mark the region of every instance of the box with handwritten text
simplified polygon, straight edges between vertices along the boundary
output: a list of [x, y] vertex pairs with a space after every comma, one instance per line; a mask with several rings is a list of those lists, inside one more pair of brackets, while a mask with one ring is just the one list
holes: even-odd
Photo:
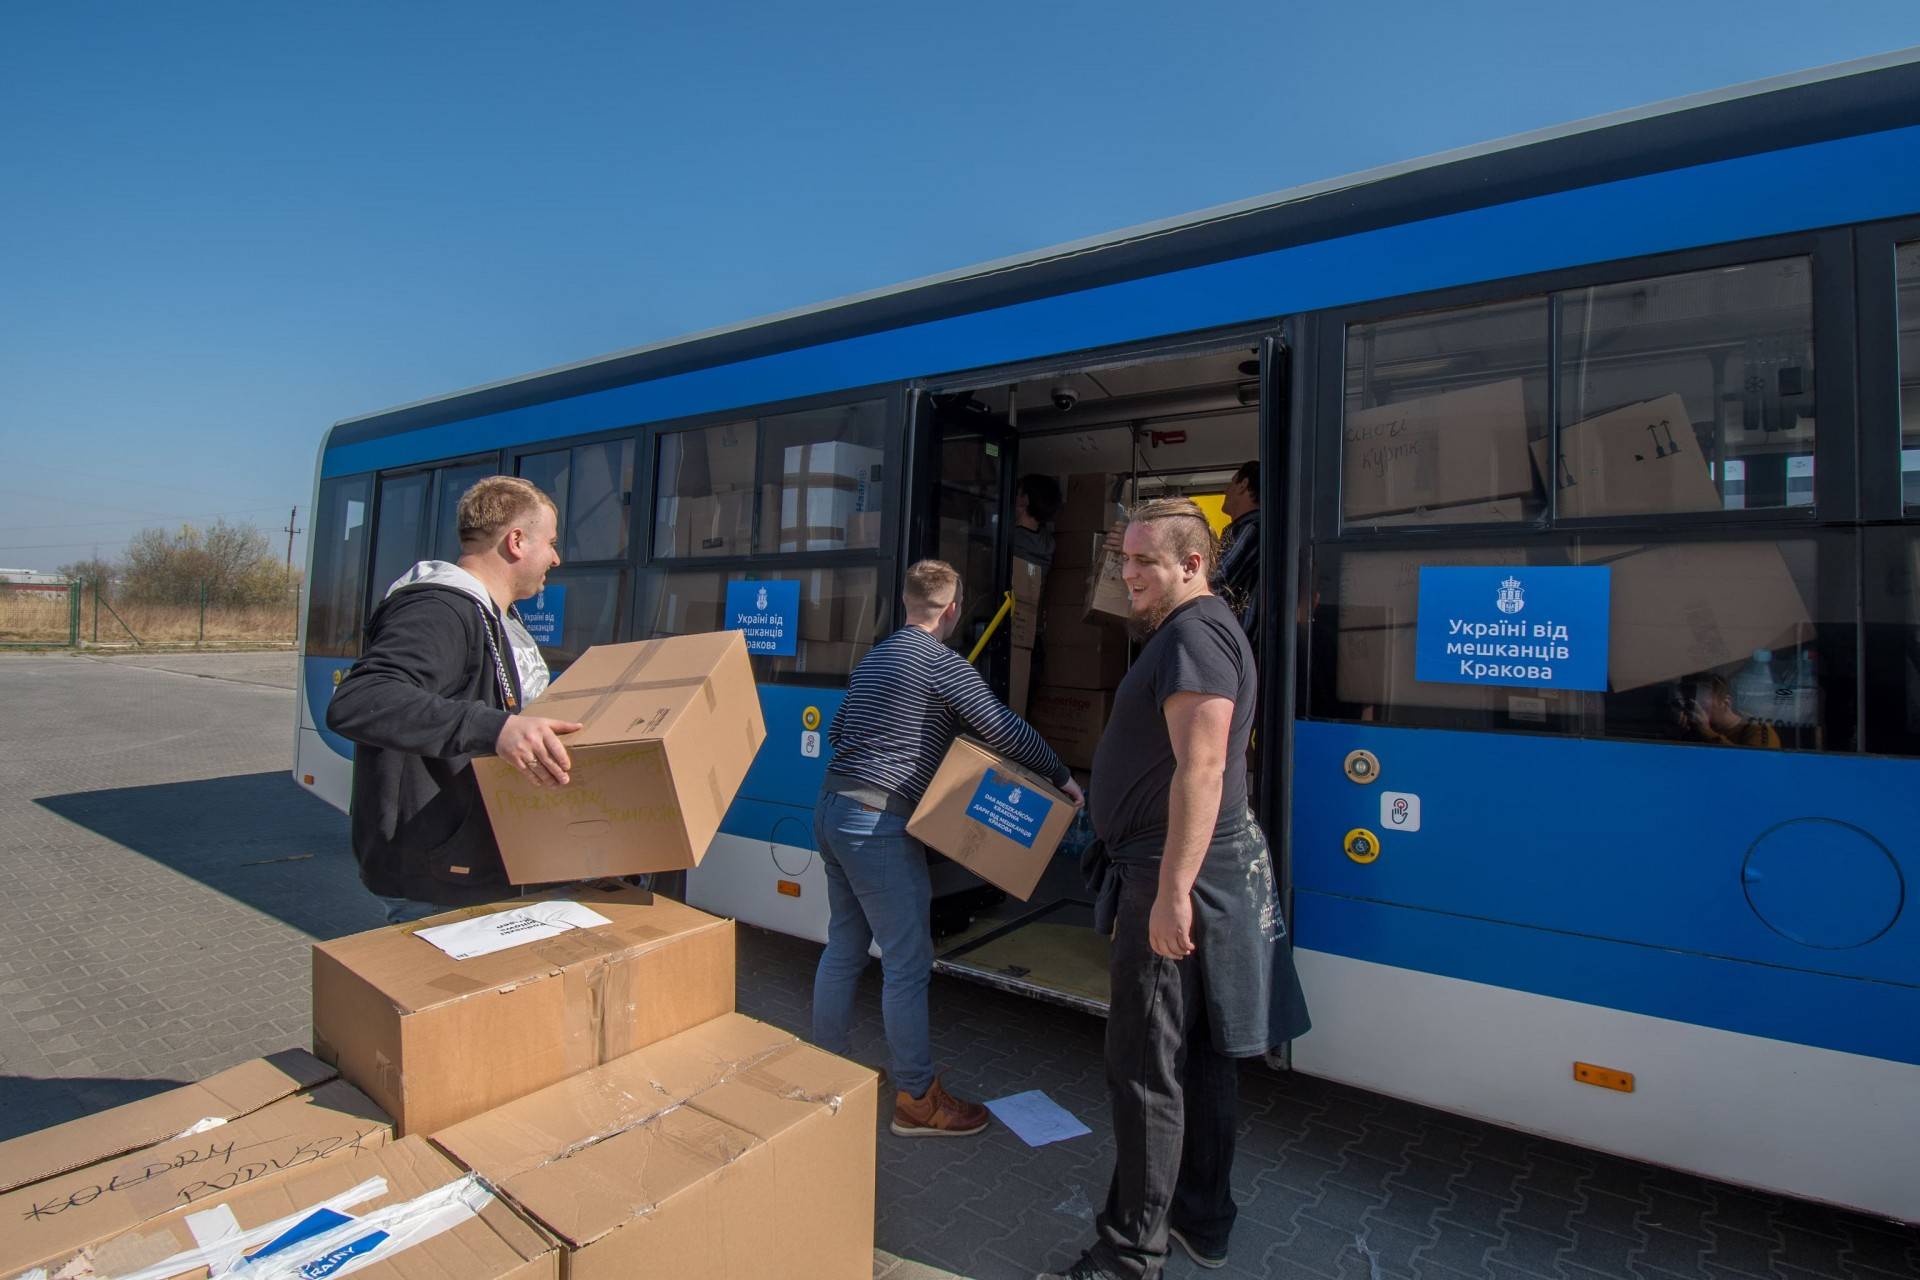
[[393, 1137], [389, 1119], [372, 1101], [320, 1061], [297, 1049], [247, 1062], [199, 1082], [0, 1144], [0, 1274], [122, 1275], [152, 1263], [148, 1224], [181, 1207], [208, 1207], [238, 1189], [266, 1186], [325, 1160], [380, 1147]]
[[430, 1133], [734, 1009], [735, 941], [732, 923], [643, 890], [627, 889], [509, 900], [315, 944], [312, 964], [314, 1052], [387, 1109], [401, 1134]]
[[474, 758], [474, 768], [509, 879], [514, 884], [535, 884], [691, 868], [702, 859], [765, 737], [765, 725], [743, 634], [725, 631], [590, 648], [525, 709], [528, 714], [581, 723], [583, 728], [563, 739], [573, 765], [568, 786], [536, 786], [511, 762], [492, 756]]

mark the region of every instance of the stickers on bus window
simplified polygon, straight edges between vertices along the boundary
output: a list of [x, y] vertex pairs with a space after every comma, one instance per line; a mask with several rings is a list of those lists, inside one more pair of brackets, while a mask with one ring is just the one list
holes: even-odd
[[546, 585], [536, 596], [517, 603], [515, 607], [528, 632], [536, 643], [542, 647], [550, 648], [559, 646], [565, 625], [565, 603], [567, 588], [564, 584]]
[[1607, 566], [1425, 566], [1420, 569], [1415, 675], [1422, 682], [1602, 691], [1607, 688], [1611, 571]]
[[754, 655], [795, 656], [799, 637], [800, 585], [799, 580], [747, 580], [728, 583], [726, 595], [727, 618], [724, 629], [744, 631], [749, 653]]

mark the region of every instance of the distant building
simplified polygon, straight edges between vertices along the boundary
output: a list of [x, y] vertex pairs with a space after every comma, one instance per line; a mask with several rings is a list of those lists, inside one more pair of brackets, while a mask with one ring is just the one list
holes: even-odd
[[52, 592], [64, 592], [69, 581], [61, 575], [25, 569], [0, 568], [0, 583], [22, 589]]

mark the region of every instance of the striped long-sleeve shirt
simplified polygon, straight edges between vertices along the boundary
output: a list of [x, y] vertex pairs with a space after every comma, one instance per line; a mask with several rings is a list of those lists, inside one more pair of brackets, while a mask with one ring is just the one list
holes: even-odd
[[1000, 701], [970, 663], [922, 628], [907, 625], [876, 644], [850, 675], [848, 694], [831, 723], [828, 735], [834, 753], [829, 769], [917, 805], [962, 726], [996, 752], [1059, 785], [1070, 779], [1070, 771], [1037, 732]]

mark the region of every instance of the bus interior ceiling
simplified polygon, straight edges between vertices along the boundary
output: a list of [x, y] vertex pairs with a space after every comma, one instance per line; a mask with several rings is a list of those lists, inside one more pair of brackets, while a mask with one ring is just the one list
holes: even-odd
[[[967, 587], [966, 611], [952, 644], [971, 655], [1003, 604], [1017, 556], [1035, 544], [1016, 533], [1016, 505], [1022, 477], [1046, 477], [1058, 486], [1063, 503], [1051, 522], [1052, 560], [980, 652], [976, 665], [1014, 709], [1030, 720], [1085, 786], [1113, 693], [1137, 649], [1123, 621], [1088, 610], [1102, 532], [1136, 501], [1183, 495], [1199, 501], [1218, 530], [1228, 522], [1220, 502], [1238, 467], [1259, 457], [1259, 358], [1257, 348], [1237, 345], [1209, 352], [1066, 370], [1021, 381], [962, 388], [936, 396], [942, 460], [935, 483], [936, 555], [959, 568]], [[1027, 901], [1014, 899], [943, 858], [935, 860], [933, 921], [940, 969], [1072, 1004], [1104, 1008], [1107, 999], [1106, 940], [1092, 932], [1092, 904], [1077, 863], [1091, 826], [1081, 821], [1056, 853]], [[1023, 627], [1015, 615], [1024, 607], [1033, 612]]]

